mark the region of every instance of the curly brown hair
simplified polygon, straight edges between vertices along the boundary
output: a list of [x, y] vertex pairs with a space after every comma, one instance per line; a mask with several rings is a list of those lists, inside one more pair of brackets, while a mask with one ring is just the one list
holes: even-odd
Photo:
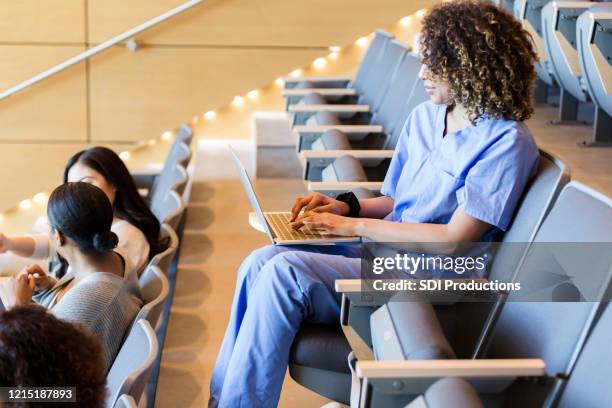
[[[106, 371], [101, 344], [95, 336], [85, 329], [57, 318], [40, 306], [31, 305], [26, 307], [15, 307], [8, 311], [0, 312], [0, 385], [14, 387], [76, 387], [76, 403], [52, 404], [54, 406], [86, 407], [104, 407], [106, 392]], [[13, 407], [30, 406], [25, 402], [18, 402], [5, 405]]]
[[522, 121], [530, 117], [533, 111], [533, 90], [536, 77], [534, 65], [537, 60], [531, 36], [512, 15], [500, 8], [490, 4], [467, 0], [460, 0], [440, 4], [434, 7], [423, 20], [423, 27], [420, 39], [420, 47], [423, 61], [434, 79], [448, 82], [450, 89], [451, 104], [460, 103], [466, 108], [470, 119], [474, 120], [484, 114], [497, 119], [505, 118]]

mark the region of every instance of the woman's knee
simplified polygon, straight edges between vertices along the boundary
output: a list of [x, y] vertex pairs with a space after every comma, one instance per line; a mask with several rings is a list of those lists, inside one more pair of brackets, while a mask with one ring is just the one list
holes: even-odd
[[279, 247], [273, 245], [269, 245], [254, 250], [244, 259], [238, 272], [238, 281], [245, 279], [252, 280], [257, 276], [264, 265], [278, 254], [279, 254]]

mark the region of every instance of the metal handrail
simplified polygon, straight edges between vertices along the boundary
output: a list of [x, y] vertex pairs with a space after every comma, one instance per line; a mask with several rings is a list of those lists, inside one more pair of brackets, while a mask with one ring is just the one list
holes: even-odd
[[85, 51], [30, 78], [0, 93], [0, 101], [33, 85], [70, 67], [119, 43], [130, 39], [136, 35], [197, 5], [198, 5], [206, 0], [191, 0], [129, 30]]

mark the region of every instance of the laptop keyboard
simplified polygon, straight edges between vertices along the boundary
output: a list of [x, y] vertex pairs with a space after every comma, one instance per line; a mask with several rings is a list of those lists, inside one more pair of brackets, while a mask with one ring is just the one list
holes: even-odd
[[291, 213], [264, 213], [267, 220], [271, 225], [273, 230], [279, 239], [284, 241], [293, 240], [318, 239], [328, 238], [329, 234], [319, 232], [308, 227], [304, 226], [299, 230], [293, 230], [289, 224], [291, 217]]

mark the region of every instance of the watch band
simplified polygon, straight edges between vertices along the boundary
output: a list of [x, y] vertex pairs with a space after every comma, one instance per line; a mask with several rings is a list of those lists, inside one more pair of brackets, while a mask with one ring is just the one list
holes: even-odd
[[338, 195], [336, 199], [339, 201], [345, 202], [349, 207], [349, 212], [346, 216], [353, 217], [359, 217], [361, 207], [358, 199], [353, 192], [348, 192]]

